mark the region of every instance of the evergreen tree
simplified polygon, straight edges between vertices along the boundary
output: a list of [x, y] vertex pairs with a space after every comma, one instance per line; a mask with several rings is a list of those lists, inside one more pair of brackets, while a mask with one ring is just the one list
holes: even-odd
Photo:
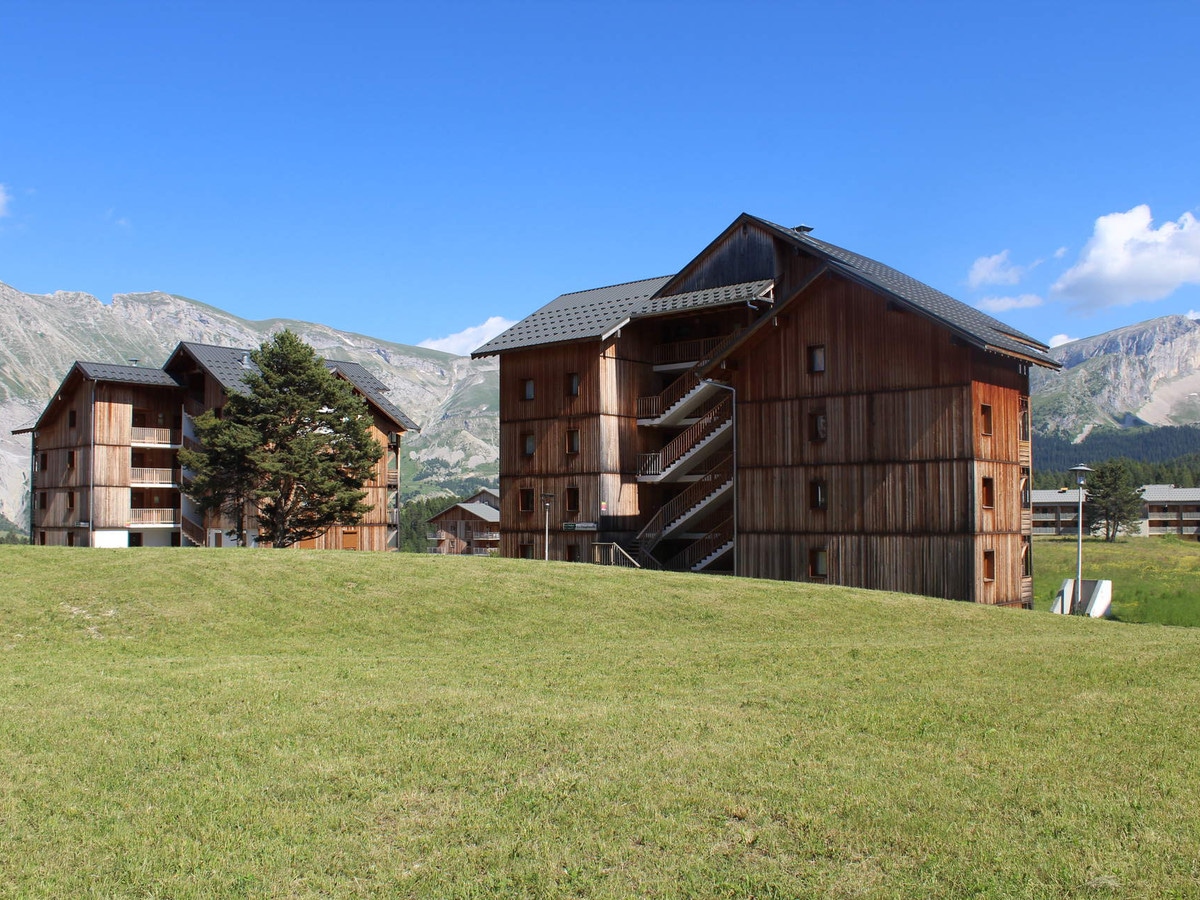
[[182, 464], [197, 471], [188, 494], [206, 509], [222, 509], [239, 520], [238, 529], [245, 529], [239, 513], [249, 501], [258, 507], [259, 539], [280, 548], [320, 535], [335, 523], [355, 525], [369, 509], [362, 488], [384, 450], [370, 435], [370, 417], [364, 401], [355, 395], [349, 385], [329, 372], [313, 349], [287, 329], [250, 354], [258, 370], [245, 373], [246, 391], [231, 394], [220, 418], [208, 413], [196, 420], [203, 449], [182, 454]]
[[1109, 542], [1114, 541], [1119, 531], [1129, 534], [1139, 533], [1142, 503], [1141, 488], [1135, 482], [1128, 468], [1119, 459], [1096, 464], [1095, 471], [1088, 476], [1086, 484], [1085, 525], [1091, 533], [1102, 532], [1105, 540]]

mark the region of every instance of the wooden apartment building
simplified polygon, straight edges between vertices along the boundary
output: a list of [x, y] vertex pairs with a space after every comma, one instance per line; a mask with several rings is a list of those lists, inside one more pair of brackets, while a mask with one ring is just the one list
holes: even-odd
[[1057, 367], [1042, 343], [891, 268], [813, 237], [807, 227], [787, 228], [743, 214], [677, 274], [560, 296], [475, 351], [475, 357], [500, 355], [501, 555], [543, 558], [548, 527], [550, 558], [562, 560], [632, 559], [645, 566], [895, 590], [991, 604], [1031, 603], [1029, 366]]
[[499, 494], [490, 488], [483, 488], [475, 494], [438, 512], [427, 520], [432, 529], [427, 535], [429, 542], [428, 552], [447, 555], [495, 555], [499, 548]]
[[[179, 466], [178, 449], [195, 444], [194, 418], [210, 408], [222, 409], [229, 395], [243, 388], [243, 376], [252, 367], [249, 350], [187, 342], [180, 343], [161, 369], [76, 361], [36, 423], [14, 433], [32, 433], [31, 486], [31, 539], [34, 544], [107, 547], [146, 546], [220, 546], [231, 542], [233, 523], [213, 515], [204, 518], [183, 489], [188, 473]], [[387, 388], [358, 363], [326, 361], [326, 366], [365, 399], [373, 420], [372, 436], [387, 449], [365, 487], [371, 510], [359, 525], [333, 527], [319, 537], [296, 546], [325, 549], [385, 550], [394, 545], [394, 523], [387, 512], [398, 491], [399, 436], [417, 426], [385, 397]], [[247, 541], [253, 546], [258, 526], [251, 516]]]

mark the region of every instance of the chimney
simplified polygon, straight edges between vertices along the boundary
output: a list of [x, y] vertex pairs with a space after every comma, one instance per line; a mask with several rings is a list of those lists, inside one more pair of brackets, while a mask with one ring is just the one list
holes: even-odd
[[244, 369], [251, 369], [251, 360], [249, 352], [243, 352], [241, 364]]
[[137, 367], [140, 358], [129, 358], [128, 362], [132, 367]]

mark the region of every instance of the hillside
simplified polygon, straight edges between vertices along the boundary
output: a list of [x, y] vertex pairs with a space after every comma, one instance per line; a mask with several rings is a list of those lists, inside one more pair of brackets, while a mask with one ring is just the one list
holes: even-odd
[[1196, 893], [1200, 811], [1196, 772], [1199, 631], [1094, 621], [817, 586], [481, 558], [257, 551], [103, 551], [0, 547], [1, 784], [0, 893], [9, 896], [779, 897], [1188, 896]]
[[26, 294], [0, 283], [0, 515], [22, 523], [29, 462], [29, 439], [11, 435], [11, 430], [34, 420], [75, 359], [122, 363], [134, 358], [148, 366], [159, 366], [180, 340], [254, 347], [275, 331], [290, 327], [325, 356], [359, 362], [390, 387], [390, 397], [422, 427], [421, 434], [405, 438], [404, 487], [407, 494], [462, 490], [463, 485], [495, 484], [498, 455], [498, 366], [495, 360], [474, 361], [433, 350], [397, 344], [312, 323], [278, 319], [255, 322], [242, 319], [197, 301], [162, 293], [122, 294], [106, 305], [88, 294], [67, 292], [44, 295]]
[[1034, 431], [1077, 441], [1098, 426], [1181, 425], [1200, 423], [1200, 322], [1184, 316], [1165, 316], [1055, 347], [1049, 353], [1065, 367], [1058, 373], [1034, 367], [1030, 374]]

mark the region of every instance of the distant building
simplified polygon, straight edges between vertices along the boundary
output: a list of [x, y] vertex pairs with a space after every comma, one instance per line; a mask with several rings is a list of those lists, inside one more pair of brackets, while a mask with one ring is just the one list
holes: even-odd
[[448, 507], [427, 520], [432, 530], [428, 533], [430, 553], [451, 554], [491, 555], [499, 552], [499, 541], [500, 500], [498, 492], [486, 487], [472, 497]]
[[[31, 542], [43, 545], [114, 547], [141, 546], [223, 546], [235, 524], [211, 514], [205, 518], [183, 490], [189, 474], [179, 466], [178, 451], [183, 447], [197, 447], [193, 419], [209, 409], [222, 409], [229, 395], [244, 388], [243, 376], [252, 367], [249, 350], [182, 341], [161, 369], [76, 361], [36, 423], [13, 433], [32, 433], [31, 486]], [[358, 363], [326, 360], [326, 367], [364, 398], [372, 417], [372, 434], [386, 450], [364, 488], [372, 508], [360, 524], [333, 527], [320, 536], [295, 546], [322, 549], [384, 550], [394, 546], [394, 525], [387, 511], [398, 490], [399, 435], [418, 427], [385, 397], [387, 388]], [[248, 526], [250, 543], [257, 536], [257, 523], [252, 514]]]
[[1044, 344], [890, 267], [813, 237], [807, 227], [787, 228], [743, 214], [676, 274], [562, 295], [475, 351], [474, 357], [500, 357], [500, 546], [503, 557], [634, 561], [645, 567], [715, 572], [902, 591], [991, 604], [1031, 604], [1029, 366], [1059, 367]]
[[[1167, 484], [1150, 484], [1142, 487], [1142, 506], [1139, 532], [1133, 536], [1175, 535], [1200, 539], [1200, 488], [1181, 488]], [[1078, 488], [1056, 490], [1036, 490], [1032, 492], [1033, 514], [1033, 533], [1037, 535], [1074, 535], [1078, 533]], [[1085, 488], [1084, 493], [1085, 505], [1087, 496]]]

